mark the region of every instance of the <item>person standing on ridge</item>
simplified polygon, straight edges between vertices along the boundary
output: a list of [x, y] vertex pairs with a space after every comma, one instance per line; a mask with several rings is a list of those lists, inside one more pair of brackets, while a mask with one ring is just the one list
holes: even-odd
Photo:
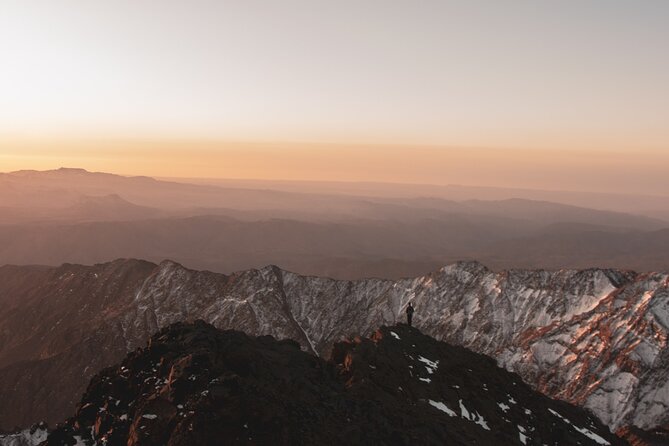
[[413, 308], [412, 303], [409, 303], [406, 309], [407, 321], [408, 326], [411, 327], [412, 325], [412, 319], [414, 311], [414, 306]]

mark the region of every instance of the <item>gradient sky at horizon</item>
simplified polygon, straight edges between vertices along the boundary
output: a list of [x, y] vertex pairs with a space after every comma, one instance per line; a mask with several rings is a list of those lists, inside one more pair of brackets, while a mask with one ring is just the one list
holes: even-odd
[[[581, 172], [593, 167], [592, 153], [601, 153], [605, 169], [576, 181], [578, 188], [626, 187], [648, 192], [665, 184], [645, 177], [662, 173], [657, 164], [669, 163], [669, 2], [660, 0], [468, 1], [306, 1], [288, 0], [93, 2], [80, 0], [46, 1], [5, 0], [0, 3], [0, 171], [73, 165], [130, 174], [308, 179], [383, 180], [448, 184], [470, 179], [469, 184], [557, 188], [560, 179], [550, 172], [559, 166]], [[502, 173], [478, 171], [475, 158], [490, 149]], [[269, 147], [276, 142], [291, 141], [302, 143], [257, 151], [231, 141], [261, 142]], [[393, 144], [386, 159], [364, 153], [370, 143], [376, 147]], [[630, 168], [631, 184], [602, 177], [623, 171]], [[521, 167], [543, 169], [536, 173], [519, 175]], [[415, 160], [428, 145], [435, 154]]]

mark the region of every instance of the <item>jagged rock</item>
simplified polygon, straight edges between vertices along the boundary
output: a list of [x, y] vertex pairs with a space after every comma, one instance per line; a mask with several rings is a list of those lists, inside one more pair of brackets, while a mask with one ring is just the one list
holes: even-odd
[[95, 372], [122, 359], [126, 352], [142, 345], [156, 331], [174, 322], [203, 319], [220, 328], [241, 330], [251, 334], [295, 339], [308, 351], [326, 355], [334, 343], [351, 334], [366, 334], [378, 326], [404, 320], [403, 307], [411, 300], [416, 307], [415, 324], [426, 334], [495, 357], [502, 366], [518, 373], [528, 384], [546, 394], [590, 409], [612, 429], [632, 425], [648, 430], [669, 423], [669, 396], [669, 274], [592, 269], [581, 271], [491, 271], [477, 262], [459, 262], [422, 277], [393, 281], [376, 279], [344, 281], [302, 276], [271, 267], [228, 275], [189, 270], [169, 260], [158, 265], [130, 260], [88, 267], [67, 264], [57, 269], [0, 267], [0, 371], [0, 427], [25, 426], [40, 418], [54, 424], [73, 409], [87, 382]]
[[0, 446], [35, 446], [45, 441], [48, 435], [48, 427], [45, 422], [35, 424], [28, 429], [6, 434], [0, 433]]
[[358, 338], [335, 344], [330, 362], [301, 351], [296, 343], [276, 340], [270, 336], [252, 337], [238, 331], [221, 331], [201, 321], [190, 324], [177, 323], [157, 333], [146, 348], [132, 352], [120, 365], [108, 368], [93, 378], [75, 416], [48, 436], [47, 446], [73, 442], [136, 446], [163, 445], [175, 446], [228, 444], [319, 445], [359, 444], [486, 445], [626, 445], [590, 413], [563, 402], [554, 401], [530, 389], [518, 376], [497, 367], [493, 359], [433, 339], [408, 326], [381, 327], [369, 338]]

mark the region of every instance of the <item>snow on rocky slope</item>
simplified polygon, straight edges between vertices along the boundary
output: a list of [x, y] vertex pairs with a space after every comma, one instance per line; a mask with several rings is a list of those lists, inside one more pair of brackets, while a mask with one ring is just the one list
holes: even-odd
[[[590, 409], [613, 429], [633, 424], [645, 430], [669, 424], [669, 350], [666, 343], [669, 330], [669, 276], [665, 274], [593, 269], [581, 271], [491, 271], [476, 262], [455, 263], [423, 277], [394, 281], [374, 279], [347, 281], [301, 276], [272, 266], [228, 275], [189, 270], [169, 260], [150, 268], [144, 262], [129, 267], [131, 261], [119, 261], [108, 264], [85, 267], [69, 265], [43, 277], [44, 283], [11, 315], [0, 316], [0, 323], [20, 316], [24, 324], [32, 319], [30, 308], [59, 299], [63, 307], [51, 307], [45, 327], [51, 333], [68, 333], [71, 340], [84, 335], [84, 342], [42, 348], [48, 333], [37, 339], [27, 334], [21, 345], [24, 350], [39, 352], [23, 365], [10, 364], [0, 371], [0, 379], [10, 379], [0, 390], [11, 398], [34, 388], [35, 382], [49, 382], [47, 370], [63, 370], [69, 373], [103, 350], [106, 366], [122, 358], [122, 352], [134, 349], [161, 328], [178, 321], [203, 319], [220, 328], [233, 328], [257, 335], [264, 334], [297, 340], [307, 350], [327, 357], [334, 343], [351, 334], [366, 334], [376, 327], [404, 320], [403, 310], [410, 300], [416, 308], [415, 325], [428, 335], [495, 357], [503, 367], [520, 374], [527, 383], [547, 394]], [[58, 414], [45, 410], [32, 416], [52, 422], [80, 396], [86, 381], [97, 370], [75, 370], [81, 377], [79, 387], [63, 388]], [[117, 296], [93, 298], [79, 290], [93, 285], [99, 290], [118, 288]], [[68, 295], [77, 296], [78, 312], [67, 311]], [[0, 423], [9, 414], [0, 401]], [[89, 305], [96, 310], [82, 310], [80, 305]], [[78, 275], [86, 275], [87, 281], [76, 281]], [[0, 364], [4, 364], [2, 347], [0, 343]], [[24, 377], [26, 368], [30, 371], [30, 379]]]
[[264, 336], [255, 338], [234, 330], [221, 331], [201, 321], [172, 324], [152, 337], [148, 346], [130, 353], [124, 361], [99, 373], [91, 381], [74, 416], [50, 433], [45, 446], [69, 444], [120, 446], [183, 446], [223, 444], [236, 445], [372, 445], [543, 445], [622, 446], [628, 443], [611, 433], [605, 425], [584, 410], [533, 391], [518, 376], [496, 366], [492, 358], [438, 341], [404, 325], [380, 328], [369, 338], [358, 337], [335, 344], [329, 361], [301, 351], [297, 342]]
[[669, 277], [665, 274], [640, 275], [612, 270], [562, 271], [514, 271], [495, 273], [476, 263], [461, 263], [449, 266], [425, 277], [397, 281], [369, 280], [350, 282], [300, 276], [271, 267], [243, 273], [221, 283], [220, 276], [186, 270], [177, 264], [165, 262], [136, 295], [137, 311], [126, 314], [124, 321], [127, 336], [137, 342], [160, 327], [181, 320], [202, 317], [220, 327], [241, 328], [252, 333], [265, 333], [298, 339], [307, 349], [326, 355], [333, 342], [350, 333], [365, 333], [375, 326], [402, 320], [403, 309], [410, 300], [417, 307], [416, 325], [429, 334], [498, 358], [500, 363], [546, 393], [590, 408], [614, 429], [630, 423], [648, 429], [669, 422], [669, 414], [664, 409], [669, 400], [667, 333], [669, 326]]
[[15, 433], [5, 434], [0, 434], [0, 446], [35, 446], [40, 444], [46, 440], [48, 435], [48, 430], [46, 424], [37, 424], [28, 429], [23, 430]]

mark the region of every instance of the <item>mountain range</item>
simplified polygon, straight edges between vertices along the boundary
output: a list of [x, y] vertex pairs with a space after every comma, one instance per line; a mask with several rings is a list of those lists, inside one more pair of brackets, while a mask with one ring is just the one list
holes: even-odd
[[606, 269], [545, 271], [541, 270], [515, 270], [495, 272], [476, 262], [456, 263], [420, 277], [398, 280], [370, 279], [348, 281], [298, 275], [273, 266], [226, 275], [204, 271], [193, 271], [168, 260], [158, 265], [138, 260], [120, 260], [95, 266], [65, 265], [58, 267], [0, 267], [0, 389], [0, 428], [26, 427], [43, 419], [53, 424], [72, 412], [89, 379], [99, 370], [116, 363], [160, 329], [177, 322], [202, 319], [220, 328], [241, 330], [250, 334], [295, 339], [307, 351], [327, 358], [336, 343], [355, 334], [368, 335], [377, 327], [403, 321], [403, 309], [409, 301], [416, 307], [415, 324], [426, 335], [494, 357], [500, 366], [516, 373], [535, 390], [590, 410], [612, 430], [648, 432], [668, 428], [669, 385], [667, 340], [669, 329], [669, 274]]
[[[143, 258], [157, 263], [168, 257], [188, 267], [226, 273], [273, 264], [303, 274], [348, 279], [375, 277], [394, 279], [425, 274], [445, 264], [464, 259], [482, 261], [492, 269], [527, 268], [557, 269], [598, 267], [641, 270], [669, 270], [669, 222], [655, 217], [662, 212], [630, 213], [619, 209], [640, 210], [632, 205], [637, 201], [655, 209], [663, 209], [664, 198], [581, 196], [521, 191], [455, 187], [447, 188], [390, 185], [229, 181], [212, 184], [195, 184], [90, 172], [80, 169], [62, 169], [51, 171], [23, 171], [0, 174], [0, 264], [59, 265], [63, 263], [94, 264], [121, 257]], [[592, 207], [575, 206], [568, 203], [589, 203]], [[548, 202], [550, 197], [564, 202]]]

